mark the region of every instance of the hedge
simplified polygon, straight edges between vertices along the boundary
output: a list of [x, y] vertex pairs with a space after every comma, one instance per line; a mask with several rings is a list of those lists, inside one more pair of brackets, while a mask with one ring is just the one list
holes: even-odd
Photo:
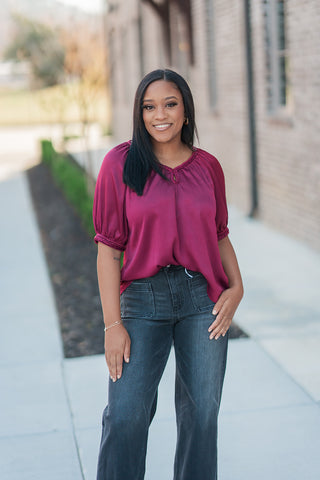
[[68, 155], [59, 153], [56, 152], [50, 140], [41, 140], [41, 148], [42, 162], [48, 165], [54, 179], [63, 192], [65, 196], [74, 208], [80, 217], [84, 227], [91, 237], [95, 235], [92, 218], [93, 197], [88, 193], [87, 184], [87, 179], [86, 174], [83, 169], [74, 162]]

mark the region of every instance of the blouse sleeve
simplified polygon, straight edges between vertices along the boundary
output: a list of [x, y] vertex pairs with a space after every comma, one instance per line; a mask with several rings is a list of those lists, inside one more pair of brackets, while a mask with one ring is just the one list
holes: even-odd
[[226, 199], [225, 186], [225, 180], [223, 171], [221, 165], [216, 158], [215, 171], [215, 177], [214, 181], [215, 185], [216, 209], [216, 219], [215, 217], [217, 231], [217, 235], [218, 241], [223, 239], [229, 234], [228, 223], [228, 212]]
[[122, 163], [121, 152], [117, 152], [117, 147], [107, 154], [102, 164], [97, 180], [95, 189], [93, 209], [93, 221], [96, 234], [94, 238], [96, 243], [100, 242], [117, 250], [124, 251], [126, 247], [128, 232], [125, 211], [125, 197], [126, 187], [122, 179], [123, 161]]

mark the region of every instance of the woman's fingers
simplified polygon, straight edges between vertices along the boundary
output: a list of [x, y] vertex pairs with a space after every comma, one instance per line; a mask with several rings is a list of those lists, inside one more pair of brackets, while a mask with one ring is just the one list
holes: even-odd
[[108, 355], [106, 356], [110, 377], [111, 378], [113, 382], [115, 382], [121, 378], [122, 374], [123, 359], [123, 355], [121, 351], [116, 353], [112, 353], [109, 357]]
[[105, 341], [105, 354], [110, 376], [114, 383], [121, 378], [123, 370], [123, 358], [128, 364], [130, 356], [130, 338], [125, 328], [121, 324], [121, 326], [116, 327], [115, 326], [116, 330], [110, 330], [106, 332]]
[[214, 321], [210, 326], [208, 330], [210, 333], [209, 339], [214, 339], [212, 338], [218, 339], [221, 335], [225, 336], [230, 326], [232, 321], [232, 317], [230, 317], [221, 310]]
[[113, 382], [115, 382], [121, 378], [122, 374], [122, 372], [123, 358], [121, 353], [117, 353], [119, 354], [114, 354], [110, 356], [111, 357], [107, 359], [107, 362], [109, 370], [110, 378], [111, 378]]
[[231, 324], [233, 316], [230, 312], [228, 306], [228, 296], [227, 291], [224, 291], [219, 298], [213, 309], [212, 314], [217, 316], [214, 321], [213, 321], [208, 330], [210, 334], [209, 338], [211, 341], [214, 337], [217, 340], [221, 335], [225, 336]]
[[210, 326], [208, 330], [210, 333], [209, 339], [214, 339], [212, 338], [218, 339], [222, 335], [224, 336], [227, 332], [230, 326], [236, 310], [239, 304], [242, 297], [242, 290], [235, 287], [225, 290], [220, 296], [212, 312], [216, 317], [212, 324]]
[[118, 380], [120, 379], [122, 374], [123, 356], [121, 353], [118, 353], [116, 356], [116, 379]]
[[[231, 324], [232, 319], [227, 319], [215, 326], [213, 326], [213, 330], [209, 331], [211, 332], [209, 337], [211, 341], [214, 337], [216, 340], [221, 336], [225, 336]], [[211, 326], [212, 327], [213, 323]]]
[[116, 357], [114, 353], [110, 354], [106, 353], [106, 358], [107, 364], [109, 371], [110, 378], [115, 382], [116, 380]]
[[126, 363], [129, 363], [130, 359], [131, 343], [130, 339], [128, 338], [125, 345], [124, 354], [124, 359]]

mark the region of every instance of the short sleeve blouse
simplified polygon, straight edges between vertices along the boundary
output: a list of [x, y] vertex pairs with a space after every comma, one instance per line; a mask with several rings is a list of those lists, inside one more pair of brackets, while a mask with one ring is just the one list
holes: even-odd
[[125, 253], [121, 273], [121, 293], [134, 280], [155, 275], [163, 267], [169, 265], [182, 265], [188, 269], [202, 273], [208, 282], [208, 296], [215, 303], [222, 291], [228, 287], [228, 280], [222, 266], [217, 242], [228, 235], [228, 215], [225, 194], [225, 185], [223, 171], [217, 159], [202, 149], [194, 148], [189, 159], [174, 169], [162, 166], [167, 179], [152, 171], [146, 183], [143, 195], [139, 196], [123, 182], [123, 168], [131, 142], [125, 142], [112, 149], [104, 158], [97, 180], [94, 200], [93, 217], [96, 233], [95, 240]]

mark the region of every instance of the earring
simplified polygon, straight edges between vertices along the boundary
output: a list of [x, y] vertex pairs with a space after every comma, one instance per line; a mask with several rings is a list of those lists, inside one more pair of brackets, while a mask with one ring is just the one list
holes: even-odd
[[188, 125], [189, 123], [189, 119], [187, 118], [185, 118], [184, 123], [184, 125]]

